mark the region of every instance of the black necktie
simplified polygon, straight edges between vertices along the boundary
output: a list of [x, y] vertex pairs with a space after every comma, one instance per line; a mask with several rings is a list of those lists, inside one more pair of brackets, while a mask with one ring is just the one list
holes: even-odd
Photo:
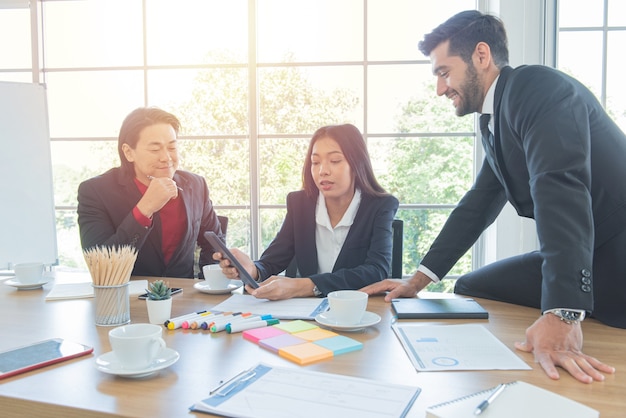
[[490, 114], [482, 114], [479, 119], [479, 123], [482, 136], [485, 143], [491, 147], [493, 147], [494, 139], [492, 134], [489, 128], [489, 123], [491, 116]]

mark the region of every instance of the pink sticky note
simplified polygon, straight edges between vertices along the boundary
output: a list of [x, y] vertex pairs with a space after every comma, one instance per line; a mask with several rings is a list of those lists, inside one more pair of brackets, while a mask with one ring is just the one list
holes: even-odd
[[260, 340], [269, 338], [284, 334], [287, 333], [286, 332], [273, 326], [267, 326], [269, 327], [264, 327], [243, 331], [243, 338], [253, 342], [257, 344]]

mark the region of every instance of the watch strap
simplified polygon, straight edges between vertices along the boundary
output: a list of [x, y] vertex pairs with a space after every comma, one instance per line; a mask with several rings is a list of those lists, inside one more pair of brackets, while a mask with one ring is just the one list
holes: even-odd
[[316, 284], [313, 289], [314, 296], [318, 297], [322, 295], [322, 293], [318, 288]]
[[564, 322], [569, 324], [578, 323], [582, 321], [585, 317], [586, 311], [582, 310], [575, 309], [555, 308], [544, 311], [544, 314], [551, 313], [560, 318]]

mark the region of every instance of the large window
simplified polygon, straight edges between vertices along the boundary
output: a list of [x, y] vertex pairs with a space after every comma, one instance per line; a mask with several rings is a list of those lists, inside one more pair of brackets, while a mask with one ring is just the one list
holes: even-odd
[[[458, 200], [473, 180], [474, 118], [457, 118], [447, 100], [436, 97], [430, 63], [417, 49], [418, 40], [442, 21], [460, 10], [476, 8], [476, 1], [432, 2], [408, 0], [210, 0], [43, 0], [30, 9], [0, 10], [0, 37], [20, 40], [0, 55], [0, 80], [47, 83], [60, 265], [84, 268], [76, 220], [76, 193], [79, 182], [119, 164], [116, 148], [117, 132], [125, 115], [138, 106], [155, 105], [177, 114], [183, 122], [182, 142], [183, 168], [206, 176], [217, 212], [230, 217], [228, 245], [241, 247], [256, 258], [274, 237], [284, 217], [286, 193], [301, 188], [301, 169], [308, 141], [313, 131], [324, 124], [354, 123], [365, 135], [379, 181], [402, 202], [397, 217], [404, 220], [404, 274], [412, 273]], [[458, 274], [471, 269], [471, 253], [467, 254], [451, 274]], [[33, 49], [37, 64], [30, 64]]]
[[558, 2], [558, 30], [557, 67], [577, 78], [592, 90], [616, 122], [626, 131], [626, 80], [621, 72], [626, 65], [626, 57], [622, 51], [626, 42], [626, 3], [622, 0], [567, 0]]

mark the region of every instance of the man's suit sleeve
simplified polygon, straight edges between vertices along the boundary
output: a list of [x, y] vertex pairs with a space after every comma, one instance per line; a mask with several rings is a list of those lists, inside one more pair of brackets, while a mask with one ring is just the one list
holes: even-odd
[[590, 118], [593, 114], [594, 98], [576, 82], [568, 79], [554, 71], [527, 68], [508, 83], [502, 101], [502, 118], [509, 119], [513, 132], [521, 139], [526, 162], [537, 230], [543, 259], [542, 270], [542, 309], [565, 307], [592, 310], [593, 296], [591, 292], [582, 292], [580, 283], [581, 271], [592, 271], [594, 244], [594, 224], [591, 191], [592, 184]]
[[[129, 205], [122, 198], [109, 192], [112, 188], [103, 187], [96, 185], [93, 179], [80, 183], [78, 191], [78, 206], [77, 211], [82, 249], [86, 249], [98, 245], [112, 246], [117, 245], [132, 245], [138, 249], [142, 247], [152, 227], [146, 228], [140, 225], [135, 219], [132, 213], [132, 205], [127, 211], [124, 207]], [[120, 224], [116, 226], [112, 219], [119, 214], [122, 219]], [[125, 211], [125, 215], [120, 215], [122, 211]]]

